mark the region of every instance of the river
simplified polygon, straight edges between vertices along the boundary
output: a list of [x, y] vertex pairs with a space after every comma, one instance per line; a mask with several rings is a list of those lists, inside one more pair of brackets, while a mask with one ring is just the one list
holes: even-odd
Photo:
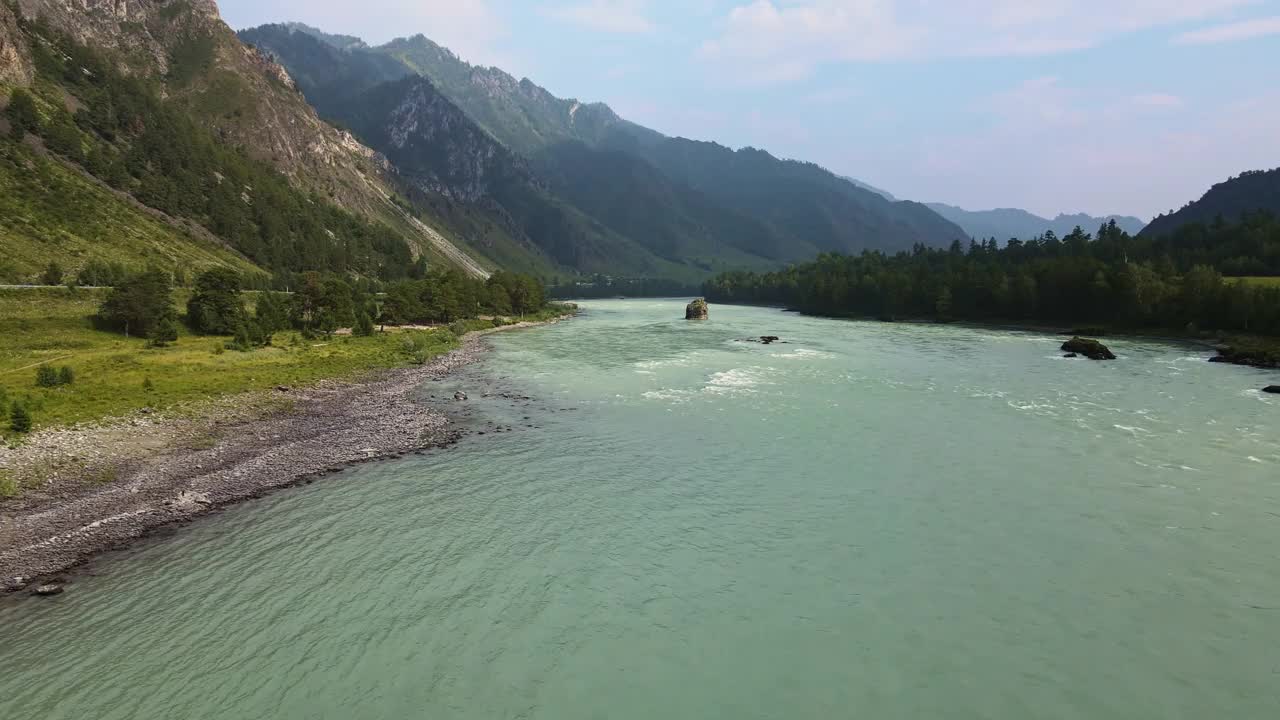
[[[1058, 337], [1017, 331], [816, 319], [764, 308], [712, 306], [709, 322], [684, 322], [682, 301], [590, 301], [572, 323], [496, 336], [488, 361], [423, 392], [468, 391], [474, 434], [454, 448], [356, 468], [234, 508], [97, 563], [59, 598], [0, 601], [0, 717], [57, 719], [290, 718], [1090, 718], [1272, 718], [1280, 706], [1280, 399], [1256, 391], [1277, 379], [1252, 369], [1210, 364], [1198, 348], [1151, 341], [1110, 339], [1119, 360], [1106, 363], [1061, 358]], [[768, 333], [786, 342], [767, 346], [741, 340]]]

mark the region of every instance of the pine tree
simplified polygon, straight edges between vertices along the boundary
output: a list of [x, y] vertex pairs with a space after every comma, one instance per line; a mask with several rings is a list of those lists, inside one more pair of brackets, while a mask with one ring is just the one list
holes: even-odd
[[12, 406], [10, 414], [10, 426], [12, 431], [16, 433], [28, 433], [32, 428], [32, 419], [28, 410], [20, 403], [15, 401]]

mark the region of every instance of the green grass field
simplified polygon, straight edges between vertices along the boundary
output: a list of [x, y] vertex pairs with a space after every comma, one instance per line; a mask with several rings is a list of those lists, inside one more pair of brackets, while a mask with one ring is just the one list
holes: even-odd
[[[89, 321], [106, 290], [43, 288], [37, 289], [0, 289], [0, 402], [4, 409], [0, 432], [11, 438], [8, 413], [15, 399], [30, 408], [36, 428], [70, 424], [121, 415], [147, 407], [160, 409], [227, 394], [284, 385], [302, 385], [326, 378], [354, 376], [371, 369], [406, 365], [414, 359], [404, 346], [407, 339], [418, 343], [413, 354], [427, 358], [458, 346], [456, 337], [449, 329], [379, 333], [367, 338], [340, 336], [306, 341], [295, 332], [277, 333], [273, 346], [244, 353], [223, 349], [228, 338], [182, 334], [177, 343], [165, 348], [147, 348], [145, 340], [96, 330]], [[76, 380], [69, 386], [43, 388], [35, 386], [36, 367], [42, 363], [73, 368]]]
[[1280, 288], [1280, 277], [1271, 276], [1273, 277], [1244, 277], [1232, 278], [1235, 280], [1256, 286]]

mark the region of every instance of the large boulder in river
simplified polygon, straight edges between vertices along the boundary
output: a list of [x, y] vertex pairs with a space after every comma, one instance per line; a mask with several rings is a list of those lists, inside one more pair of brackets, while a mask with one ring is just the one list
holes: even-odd
[[1083, 338], [1076, 336], [1064, 343], [1061, 348], [1064, 352], [1082, 355], [1093, 360], [1113, 360], [1117, 358], [1107, 347], [1097, 340]]
[[1280, 385], [1272, 385], [1262, 389], [1262, 392], [1272, 394], [1280, 394]]
[[703, 320], [708, 319], [709, 315], [708, 303], [702, 298], [697, 298], [688, 304], [686, 310], [686, 320]]

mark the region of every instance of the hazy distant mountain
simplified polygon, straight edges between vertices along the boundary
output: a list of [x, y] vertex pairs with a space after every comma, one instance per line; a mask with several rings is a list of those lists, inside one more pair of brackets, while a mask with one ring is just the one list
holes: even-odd
[[896, 201], [899, 199], [891, 193], [887, 191], [849, 176], [841, 176], [841, 178], [859, 187], [878, 194], [891, 201]]
[[1020, 209], [1008, 208], [980, 211], [970, 211], [955, 206], [939, 203], [928, 203], [931, 209], [959, 225], [970, 237], [982, 239], [994, 238], [1002, 242], [1012, 238], [1027, 239], [1052, 231], [1060, 237], [1069, 233], [1078, 226], [1090, 233], [1095, 233], [1100, 226], [1114, 219], [1119, 227], [1132, 235], [1142, 231], [1145, 224], [1138, 218], [1129, 216], [1115, 216], [1097, 217], [1084, 214], [1060, 214], [1051, 220]]
[[1142, 233], [1148, 236], [1157, 237], [1169, 234], [1181, 227], [1193, 223], [1210, 224], [1220, 216], [1227, 222], [1238, 221], [1242, 215], [1262, 210], [1280, 216], [1280, 168], [1264, 171], [1249, 171], [1215, 185], [1198, 200], [1187, 204], [1182, 209], [1167, 215], [1157, 216]]

